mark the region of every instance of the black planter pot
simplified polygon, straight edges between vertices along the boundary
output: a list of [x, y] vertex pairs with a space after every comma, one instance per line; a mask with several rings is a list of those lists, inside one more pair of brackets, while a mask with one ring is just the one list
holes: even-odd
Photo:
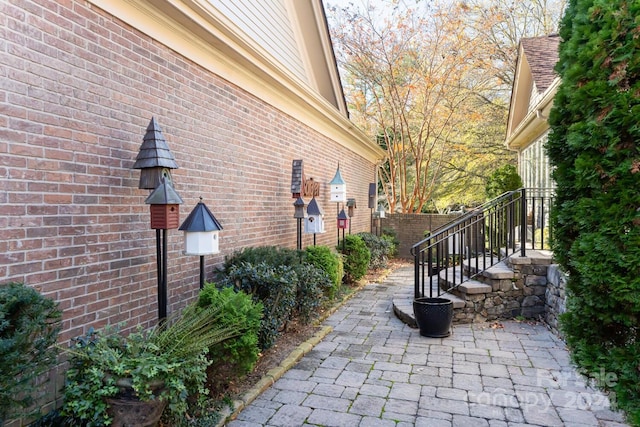
[[427, 337], [435, 337], [437, 338], [449, 336], [453, 317], [453, 302], [445, 298], [436, 298], [423, 297], [419, 298], [415, 298], [413, 302], [413, 308], [416, 321], [421, 335]]

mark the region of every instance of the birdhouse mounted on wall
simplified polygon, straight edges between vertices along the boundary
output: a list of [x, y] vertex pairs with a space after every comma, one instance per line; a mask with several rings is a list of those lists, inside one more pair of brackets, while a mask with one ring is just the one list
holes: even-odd
[[133, 166], [134, 169], [141, 169], [140, 179], [138, 188], [154, 190], [164, 181], [172, 182], [171, 169], [177, 169], [178, 166], [169, 148], [158, 124], [153, 116], [145, 132], [142, 144], [135, 162]]
[[324, 225], [324, 213], [320, 207], [317, 203], [315, 198], [312, 198], [307, 208], [307, 216], [305, 219], [305, 227], [304, 229], [305, 233], [313, 233], [313, 234], [325, 232]]
[[199, 202], [180, 227], [179, 230], [184, 231], [185, 241], [185, 254], [190, 255], [207, 255], [219, 253], [219, 240], [218, 235], [222, 227], [221, 225], [204, 203], [200, 200]]
[[339, 164], [335, 175], [330, 184], [330, 202], [346, 202], [347, 199], [346, 184], [344, 180], [341, 175]]
[[344, 229], [348, 228], [348, 225], [349, 219], [347, 215], [344, 210], [343, 208], [338, 215], [337, 220], [337, 225], [338, 229]]
[[161, 183], [148, 197], [144, 202], [150, 205], [151, 221], [151, 229], [177, 229], [179, 225], [179, 206], [183, 201], [173, 188], [170, 182], [163, 179]]

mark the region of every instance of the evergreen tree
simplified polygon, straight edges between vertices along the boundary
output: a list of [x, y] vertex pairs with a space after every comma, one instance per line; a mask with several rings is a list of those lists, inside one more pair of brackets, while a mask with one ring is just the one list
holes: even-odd
[[612, 400], [625, 410], [632, 424], [640, 425], [640, 152], [640, 2], [615, 0], [571, 0], [562, 22], [560, 33], [562, 40], [556, 69], [562, 79], [550, 117], [551, 130], [547, 150], [552, 165], [557, 194], [552, 219], [555, 230], [553, 247], [556, 258], [568, 273], [568, 291], [567, 312], [562, 318], [562, 326], [574, 360], [589, 377], [596, 379], [599, 385], [612, 392]]

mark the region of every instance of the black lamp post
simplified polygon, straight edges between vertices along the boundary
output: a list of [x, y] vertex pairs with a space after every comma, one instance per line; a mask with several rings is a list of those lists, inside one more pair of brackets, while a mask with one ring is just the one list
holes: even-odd
[[218, 234], [222, 227], [221, 225], [200, 198], [199, 202], [182, 224], [179, 229], [184, 231], [185, 243], [185, 254], [200, 256], [200, 289], [203, 289], [204, 285], [205, 270], [204, 265], [204, 255], [207, 255], [219, 253], [219, 243]]

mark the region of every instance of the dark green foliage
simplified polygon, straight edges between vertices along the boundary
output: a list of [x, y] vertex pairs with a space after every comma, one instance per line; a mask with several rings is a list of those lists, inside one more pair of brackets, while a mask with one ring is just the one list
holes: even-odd
[[107, 412], [108, 405], [104, 398], [118, 396], [121, 392], [119, 380], [130, 383], [137, 398], [144, 401], [158, 398], [168, 402], [163, 415], [171, 426], [176, 419], [184, 419], [188, 410], [201, 409], [208, 390], [204, 386], [207, 378], [206, 371], [211, 361], [206, 357], [208, 349], [225, 340], [243, 333], [245, 326], [239, 322], [222, 323], [220, 320], [224, 307], [216, 306], [199, 307], [193, 302], [180, 313], [170, 317], [160, 326], [147, 331], [138, 329], [126, 336], [111, 326], [97, 332], [89, 330], [87, 334], [75, 339], [70, 349], [69, 368], [66, 374], [64, 402], [61, 413], [76, 420], [69, 425], [97, 426], [108, 425], [113, 421]]
[[354, 283], [361, 279], [367, 272], [371, 256], [371, 255], [365, 243], [361, 237], [357, 235], [346, 235], [344, 241], [340, 241], [337, 248], [343, 255], [344, 266], [345, 274], [344, 278], [346, 283]]
[[493, 199], [506, 192], [516, 190], [522, 187], [523, 183], [521, 178], [518, 174], [515, 166], [510, 164], [506, 164], [495, 170], [488, 178], [485, 187], [485, 193], [488, 200]]
[[257, 361], [260, 350], [258, 346], [258, 335], [263, 309], [262, 302], [254, 302], [251, 297], [243, 292], [237, 292], [232, 288], [217, 289], [214, 284], [208, 283], [200, 293], [199, 298], [200, 307], [217, 306], [224, 307], [221, 314], [220, 322], [224, 324], [234, 324], [238, 322], [246, 326], [243, 334], [212, 346], [209, 350], [209, 358], [213, 361], [208, 373], [209, 382], [217, 391], [221, 391], [227, 386], [229, 381], [244, 375], [253, 369]]
[[240, 266], [243, 262], [256, 265], [262, 262], [271, 266], [276, 266], [283, 265], [294, 266], [301, 263], [300, 254], [297, 250], [273, 246], [263, 246], [259, 247], [248, 247], [236, 252], [231, 257], [225, 257], [225, 262], [223, 268], [223, 273], [228, 274], [232, 266]]
[[305, 249], [305, 256], [306, 262], [311, 264], [323, 270], [328, 276], [332, 283], [331, 287], [325, 289], [325, 296], [331, 300], [335, 298], [341, 286], [343, 273], [343, 265], [341, 256], [326, 246], [310, 246]]
[[34, 382], [37, 377], [51, 369], [56, 362], [57, 352], [54, 345], [61, 327], [61, 312], [53, 301], [44, 297], [34, 289], [18, 283], [11, 283], [0, 286], [0, 425], [12, 415], [21, 415], [21, 411], [33, 403], [34, 395], [39, 389]]
[[287, 265], [272, 266], [264, 262], [254, 264], [243, 262], [239, 265], [232, 265], [224, 280], [227, 284], [252, 296], [253, 301], [263, 303], [264, 311], [258, 338], [258, 344], [262, 350], [272, 346], [282, 330], [290, 319], [296, 302], [296, 294], [298, 279], [297, 275], [293, 268]]
[[333, 285], [327, 274], [320, 268], [310, 264], [304, 264], [297, 267], [296, 271], [298, 279], [296, 297], [295, 316], [304, 324], [309, 323], [313, 318], [317, 317], [319, 307], [322, 305], [324, 293], [333, 288]]
[[357, 234], [358, 236], [362, 238], [370, 253], [370, 260], [368, 268], [373, 269], [386, 268], [388, 264], [388, 259], [393, 248], [391, 241], [367, 232], [362, 232]]
[[569, 274], [567, 312], [562, 318], [562, 327], [576, 363], [591, 376], [603, 372], [616, 379], [602, 382], [603, 388], [615, 392], [615, 400], [627, 413], [631, 424], [640, 425], [640, 276], [640, 125], [640, 54], [638, 17], [640, 13], [640, 3], [623, 1], [585, 1], [571, 0], [561, 26], [560, 60], [556, 68], [562, 79], [550, 116], [551, 133], [547, 146], [557, 188], [552, 219], [555, 239], [553, 245], [556, 258]]
[[398, 253], [398, 249], [400, 242], [397, 236], [397, 233], [395, 229], [387, 227], [382, 229], [382, 233], [381, 238], [382, 238], [390, 242], [391, 248], [389, 254], [390, 257], [395, 257]]

